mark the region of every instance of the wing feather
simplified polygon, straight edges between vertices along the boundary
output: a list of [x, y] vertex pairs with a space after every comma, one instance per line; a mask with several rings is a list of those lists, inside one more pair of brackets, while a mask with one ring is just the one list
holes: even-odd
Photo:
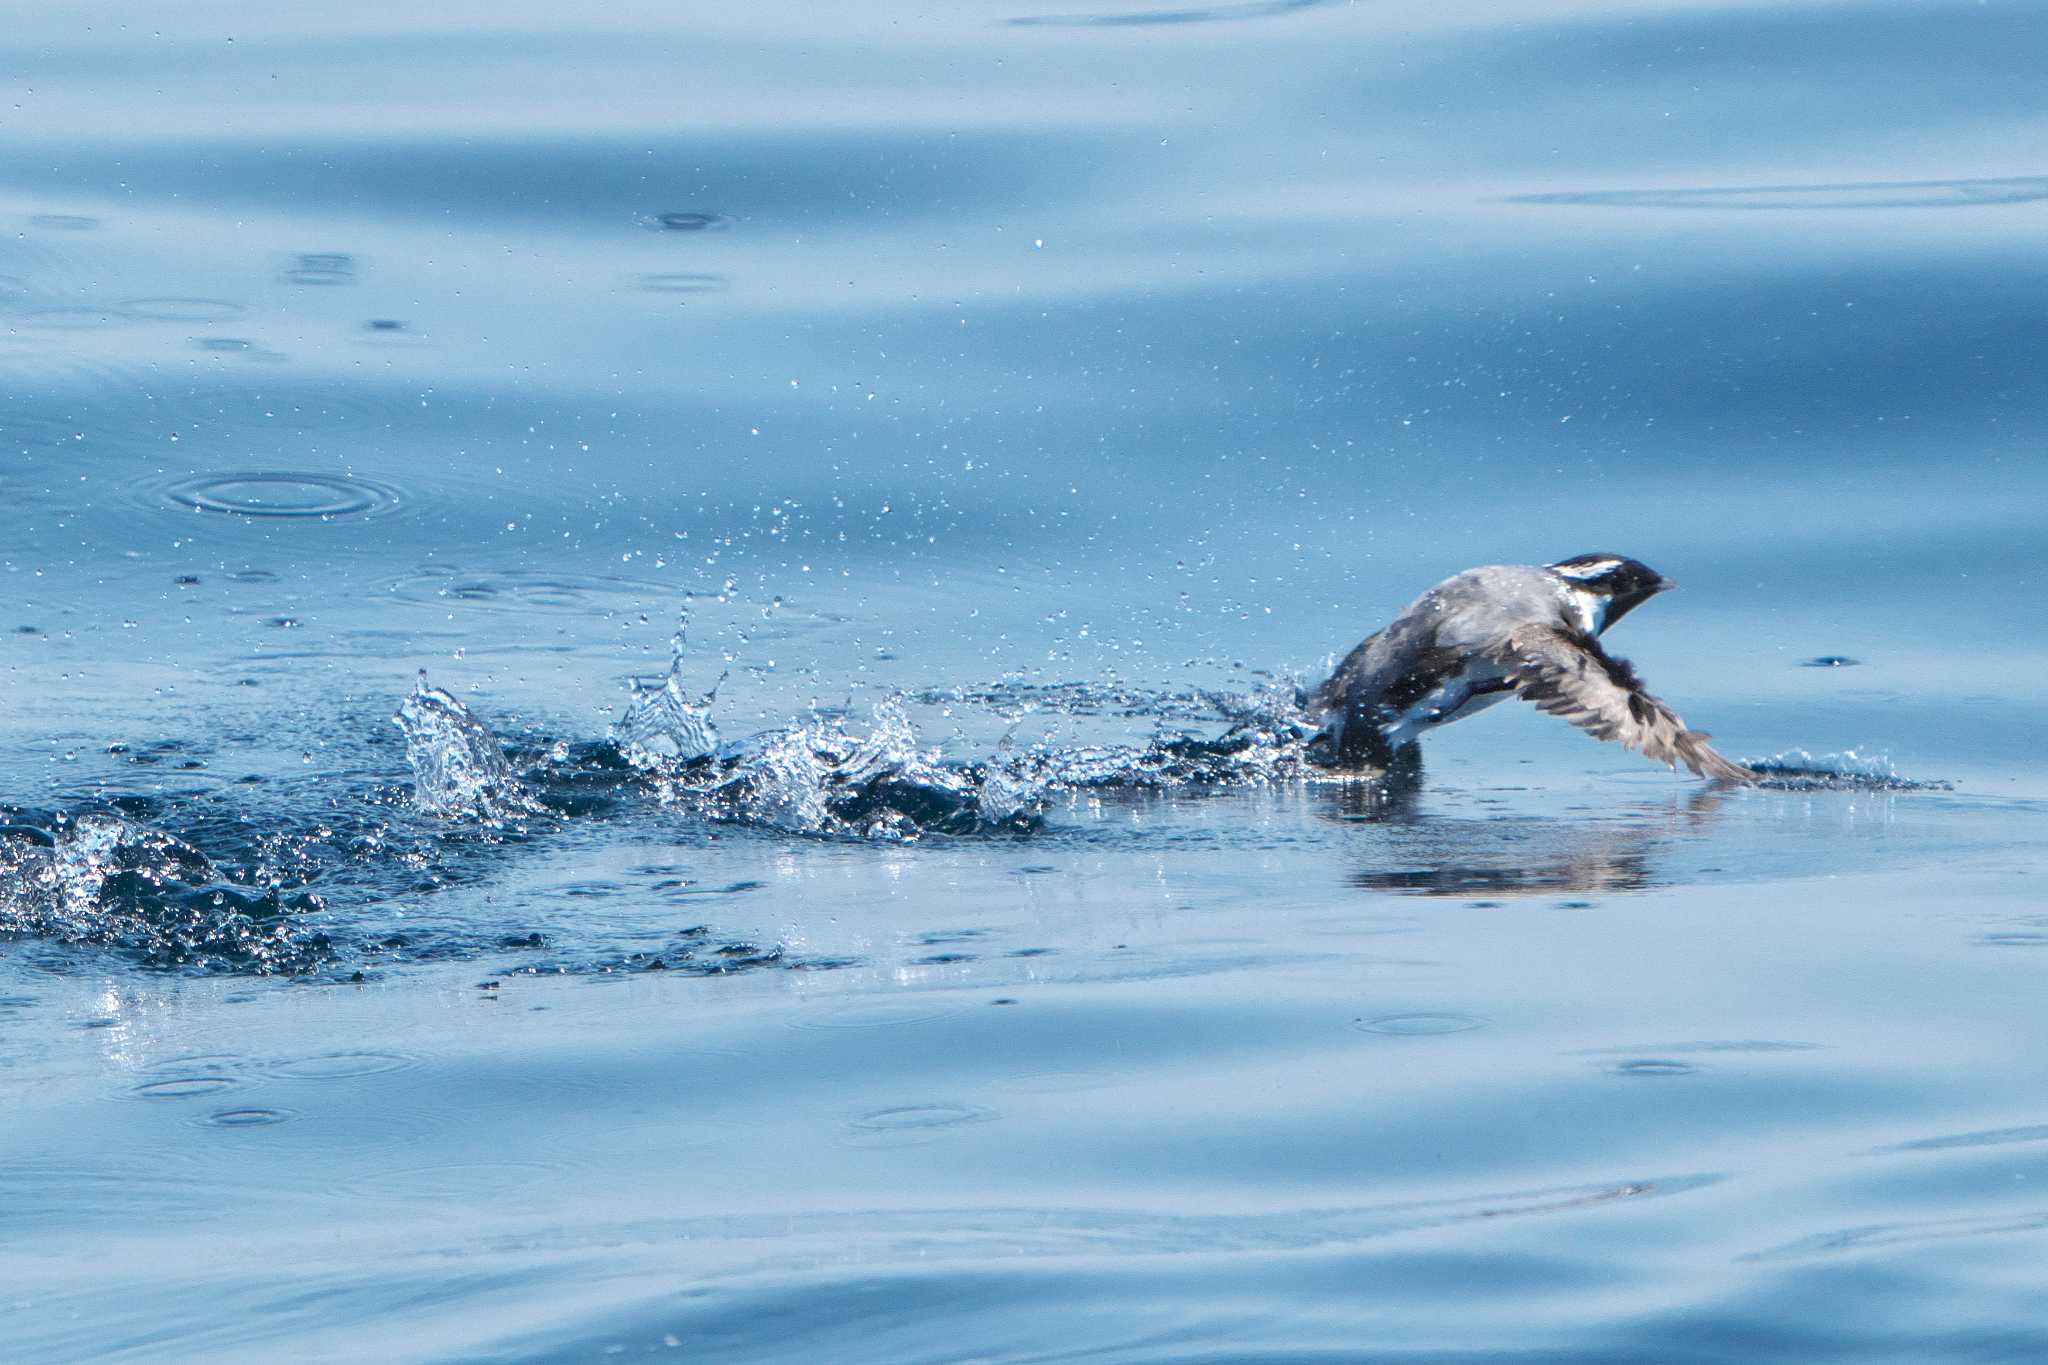
[[1745, 783], [1757, 781], [1756, 773], [1721, 756], [1709, 746], [1707, 733], [1688, 729], [1678, 714], [1646, 690], [1626, 660], [1608, 656], [1590, 634], [1544, 626], [1515, 633], [1494, 658], [1507, 670], [1507, 684], [1541, 711], [1556, 715], [1599, 739], [1617, 742], [1658, 762], [1687, 767], [1696, 775], [1718, 781]]

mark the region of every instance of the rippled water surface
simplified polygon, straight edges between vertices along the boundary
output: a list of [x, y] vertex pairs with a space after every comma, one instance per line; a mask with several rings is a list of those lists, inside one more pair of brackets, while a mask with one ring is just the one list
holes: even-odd
[[[2048, 1070], [2035, 1043], [2048, 971], [2043, 576], [2048, 564], [2048, 188], [2038, 100], [2048, 33], [2032, 6], [1496, 1], [1432, 8], [1329, 2], [755, 6], [136, 7], [0, 2], [0, 498], [0, 1095], [0, 1353], [40, 1360], [1569, 1360], [2034, 1360], [2048, 1352]], [[1709, 789], [1513, 705], [1431, 738], [1421, 783], [1382, 791], [1316, 769], [1294, 690], [1442, 575], [1597, 550], [1634, 554], [1685, 583], [1609, 637], [1720, 748], [1777, 770], [1762, 788]]]

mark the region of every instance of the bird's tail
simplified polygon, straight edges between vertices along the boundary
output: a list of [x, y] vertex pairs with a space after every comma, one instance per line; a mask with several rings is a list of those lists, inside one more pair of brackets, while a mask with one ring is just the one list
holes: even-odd
[[1725, 758], [1707, 743], [1711, 736], [1705, 732], [1686, 730], [1678, 737], [1675, 747], [1682, 762], [1696, 775], [1717, 782], [1749, 785], [1760, 781], [1759, 775], [1754, 770]]

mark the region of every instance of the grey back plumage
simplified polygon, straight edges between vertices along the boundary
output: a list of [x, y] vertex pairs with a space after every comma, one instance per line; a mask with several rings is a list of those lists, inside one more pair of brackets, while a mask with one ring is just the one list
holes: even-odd
[[1560, 579], [1538, 566], [1490, 565], [1467, 570], [1437, 584], [1405, 607], [1389, 626], [1361, 641], [1312, 695], [1312, 705], [1324, 711], [1355, 704], [1363, 697], [1385, 705], [1405, 705], [1404, 690], [1424, 691], [1472, 654], [1504, 639], [1517, 626], [1533, 622], [1579, 625], [1568, 617], [1570, 599]]
[[[1491, 565], [1465, 571], [1439, 583], [1414, 601], [1391, 623], [1356, 646], [1307, 701], [1323, 716], [1342, 763], [1384, 768], [1393, 760], [1393, 739], [1408, 740], [1415, 726], [1454, 719], [1511, 692], [1599, 738], [1620, 743], [1653, 759], [1721, 781], [1752, 781], [1756, 774], [1712, 751], [1703, 732], [1688, 730], [1676, 712], [1646, 690], [1626, 661], [1605, 654], [1596, 637], [1610, 618], [1606, 598], [1547, 566]], [[1670, 584], [1634, 561], [1622, 560], [1629, 574], [1650, 584], [1615, 599], [1613, 618]]]

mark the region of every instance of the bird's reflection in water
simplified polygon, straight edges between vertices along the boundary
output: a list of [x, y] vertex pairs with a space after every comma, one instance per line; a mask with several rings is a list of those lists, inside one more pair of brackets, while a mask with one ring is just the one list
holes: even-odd
[[1367, 840], [1366, 864], [1349, 875], [1348, 882], [1359, 889], [1445, 897], [1501, 896], [1637, 890], [1669, 883], [1683, 874], [1665, 858], [1675, 835], [1695, 835], [1716, 823], [1729, 796], [1727, 789], [1704, 787], [1636, 806], [1613, 817], [1580, 819], [1500, 816], [1473, 819], [1420, 814], [1414, 786], [1357, 784], [1326, 793], [1328, 816], [1360, 825]]

